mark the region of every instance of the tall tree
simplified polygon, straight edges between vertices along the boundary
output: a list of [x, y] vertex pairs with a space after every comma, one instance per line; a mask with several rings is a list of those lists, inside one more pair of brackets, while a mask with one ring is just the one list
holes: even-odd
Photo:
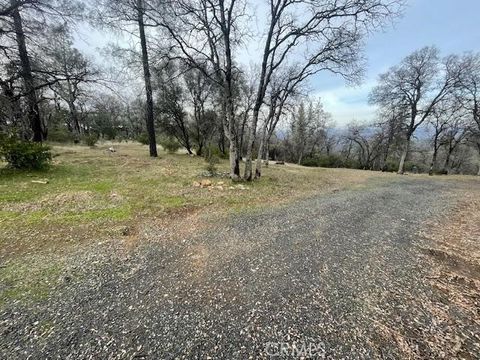
[[239, 73], [235, 66], [234, 59], [234, 48], [238, 44], [242, 27], [240, 21], [244, 14], [243, 0], [178, 0], [171, 3], [167, 10], [158, 11], [154, 20], [164, 29], [172, 41], [172, 58], [181, 60], [189, 66], [200, 71], [215, 84], [221, 107], [221, 114], [225, 136], [229, 141], [230, 175], [231, 179], [238, 179], [240, 175], [235, 107], [235, 99], [236, 81]]
[[454, 57], [448, 57], [441, 61], [439, 55], [439, 51], [434, 47], [425, 47], [404, 58], [398, 66], [394, 66], [390, 70], [379, 77], [379, 83], [372, 91], [370, 95], [370, 102], [381, 106], [391, 106], [392, 103], [396, 103], [398, 108], [407, 108], [405, 143], [398, 169], [399, 174], [404, 174], [404, 165], [410, 149], [411, 138], [419, 126], [423, 124], [431, 115], [436, 105], [446, 97], [458, 85], [459, 77], [459, 68]]
[[15, 0], [11, 0], [11, 4], [12, 10], [11, 15], [13, 19], [14, 29], [16, 37], [16, 41], [18, 46], [18, 51], [21, 67], [21, 75], [24, 83], [28, 108], [27, 113], [28, 118], [33, 134], [33, 141], [40, 142], [44, 139], [44, 134], [42, 130], [42, 126], [38, 104], [38, 102], [34, 79], [29, 55], [27, 49], [23, 24], [20, 9], [19, 1]]
[[122, 31], [138, 38], [140, 42], [140, 56], [143, 72], [143, 79], [146, 99], [145, 104], [145, 121], [147, 133], [149, 141], [149, 152], [151, 157], [158, 157], [155, 132], [154, 113], [153, 98], [149, 57], [147, 38], [145, 28], [152, 26], [152, 22], [148, 22], [152, 15], [149, 13], [152, 8], [150, 2], [146, 0], [121, 0], [117, 1], [103, 0], [99, 1], [92, 1], [92, 7], [95, 9], [94, 14], [95, 23], [99, 25]]
[[471, 134], [471, 140], [476, 146], [478, 153], [478, 174], [480, 177], [480, 53], [467, 53], [460, 59], [460, 66], [463, 70], [460, 83], [459, 92], [459, 97], [462, 101], [463, 105], [471, 117], [471, 124], [470, 128]]
[[275, 72], [279, 71], [283, 65], [293, 58], [301, 58], [295, 66], [301, 69], [306, 68], [305, 72], [312, 74], [322, 70], [326, 70], [343, 76], [349, 80], [358, 80], [361, 70], [361, 47], [362, 39], [367, 31], [379, 25], [396, 14], [402, 1], [360, 0], [268, 0], [268, 18], [255, 102], [253, 110], [253, 115], [248, 138], [244, 179], [252, 180], [252, 161], [253, 149], [260, 110], [264, 102], [265, 95]]
[[79, 120], [78, 105], [79, 99], [86, 96], [86, 91], [82, 88], [88, 83], [93, 83], [97, 81], [98, 77], [98, 72], [90, 61], [80, 51], [73, 47], [73, 39], [67, 26], [65, 24], [52, 27], [45, 38], [47, 43], [42, 46], [44, 49], [38, 61], [42, 68], [37, 70], [37, 77], [42, 79], [43, 83], [50, 84], [50, 88], [54, 91], [57, 96], [67, 104], [69, 112], [69, 126], [72, 130], [76, 139], [78, 139], [82, 132], [80, 118]]
[[[462, 117], [461, 110], [461, 103], [454, 99], [447, 99], [439, 103], [432, 112], [432, 115], [429, 122], [433, 129], [432, 146], [433, 150], [431, 162], [430, 164], [429, 175], [433, 175], [436, 169], [438, 153], [441, 146], [445, 144], [444, 133], [455, 123], [457, 119]], [[449, 155], [455, 149], [452, 145], [449, 150]], [[452, 141], [449, 142], [453, 145]]]
[[[41, 89], [49, 85], [41, 82], [37, 75], [39, 69], [34, 58], [35, 51], [33, 51], [44, 36], [47, 29], [60, 21], [69, 22], [80, 16], [83, 6], [76, 0], [67, 1], [59, 0], [46, 1], [36, 0], [10, 0], [0, 2], [0, 33], [1, 43], [0, 48], [7, 59], [7, 63], [18, 64], [18, 74], [23, 83], [22, 89], [10, 100], [14, 102], [21, 97], [26, 103], [26, 115], [30, 127], [33, 140], [39, 142], [45, 138], [47, 130], [43, 129], [39, 105], [39, 93]], [[4, 60], [1, 65], [5, 65]]]
[[193, 128], [192, 135], [196, 145], [196, 154], [200, 156], [203, 155], [203, 150], [212, 137], [216, 126], [215, 112], [207, 108], [207, 104], [212, 96], [212, 82], [196, 69], [191, 69], [185, 73], [184, 78], [187, 91], [189, 95], [191, 104], [193, 108], [192, 110]]
[[138, 25], [142, 57], [142, 62], [144, 77], [146, 96], [146, 127], [149, 140], [149, 152], [151, 157], [158, 157], [157, 150], [155, 132], [153, 108], [153, 100], [150, 68], [145, 31], [144, 14], [145, 11], [144, 0], [137, 0]]

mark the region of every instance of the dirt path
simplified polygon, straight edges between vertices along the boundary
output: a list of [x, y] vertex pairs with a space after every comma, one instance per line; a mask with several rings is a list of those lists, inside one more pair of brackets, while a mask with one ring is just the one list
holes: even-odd
[[[437, 305], [447, 302], [446, 295], [428, 284], [429, 268], [419, 245], [419, 233], [425, 221], [448, 212], [457, 202], [454, 192], [457, 188], [480, 187], [478, 182], [461, 183], [422, 178], [407, 177], [370, 185], [365, 188], [316, 197], [276, 209], [240, 216], [207, 232], [176, 242], [157, 239], [136, 249], [123, 258], [98, 256], [79, 260], [78, 267], [52, 297], [43, 303], [27, 306], [11, 304], [0, 314], [0, 358], [59, 358], [63, 359], [108, 358], [255, 358], [273, 355], [297, 355], [336, 358], [438, 358], [442, 356], [471, 358], [480, 353], [478, 315], [474, 319], [459, 308], [445, 304], [446, 315], [436, 313]], [[464, 325], [458, 332], [455, 326], [446, 328], [454, 320]]]

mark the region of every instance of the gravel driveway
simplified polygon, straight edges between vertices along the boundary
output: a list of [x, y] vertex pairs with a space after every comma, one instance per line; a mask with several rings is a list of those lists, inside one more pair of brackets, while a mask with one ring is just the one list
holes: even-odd
[[[74, 274], [46, 301], [33, 305], [9, 305], [0, 315], [0, 359], [38, 359], [118, 359], [218, 358], [233, 359], [304, 356], [322, 358], [404, 358], [409, 356], [429, 358], [442, 355], [430, 352], [429, 341], [444, 330], [426, 306], [433, 301], [442, 301], [442, 295], [421, 280], [429, 274], [417, 245], [417, 233], [424, 221], [449, 209], [455, 201], [454, 182], [406, 176], [370, 184], [362, 188], [321, 195], [278, 208], [237, 216], [213, 229], [178, 242], [158, 239], [138, 247], [123, 258], [113, 257], [97, 261], [80, 259]], [[478, 331], [472, 324], [468, 331]], [[415, 353], [408, 355], [414, 345]]]

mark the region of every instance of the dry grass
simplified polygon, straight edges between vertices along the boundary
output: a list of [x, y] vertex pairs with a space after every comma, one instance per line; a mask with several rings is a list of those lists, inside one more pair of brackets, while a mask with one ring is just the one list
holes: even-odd
[[445, 358], [462, 358], [466, 359], [475, 358], [480, 352], [480, 206], [480, 190], [472, 189], [458, 193], [459, 201], [450, 213], [431, 221], [426, 227], [422, 234], [426, 241], [422, 249], [425, 253], [426, 260], [430, 266], [430, 274], [426, 281], [443, 296], [444, 301], [429, 301], [425, 306], [442, 330], [429, 343], [430, 348], [434, 351], [445, 354]]
[[[279, 204], [314, 193], [330, 191], [363, 184], [376, 173], [351, 170], [306, 168], [294, 165], [271, 165], [266, 169], [261, 180], [239, 186], [224, 178], [212, 178], [214, 186], [207, 188], [194, 187], [193, 183], [201, 179], [206, 164], [203, 159], [182, 154], [161, 154], [159, 159], [149, 159], [146, 147], [133, 143], [113, 144], [117, 152], [112, 153], [107, 150], [112, 144], [104, 144], [95, 148], [79, 146], [54, 146], [55, 162], [53, 168], [45, 172], [17, 172], [5, 169], [0, 173], [0, 261], [47, 250], [52, 251], [67, 250], [72, 245], [126, 236], [131, 244], [138, 240], [138, 234], [142, 234], [144, 227], [164, 233], [167, 227], [171, 227], [176, 235], [184, 235], [202, 225], [204, 217], [217, 218], [223, 214]], [[223, 161], [219, 166], [220, 171], [227, 172], [227, 162]], [[48, 179], [48, 184], [31, 182], [40, 179]], [[219, 181], [225, 184], [218, 186]]]
[[[40, 172], [25, 172], [9, 170], [0, 163], [0, 294], [0, 304], [10, 300], [34, 299], [46, 296], [66, 269], [66, 258], [86, 249], [92, 250], [99, 244], [109, 243], [126, 251], [143, 242], [152, 240], [173, 241], [185, 238], [191, 234], [215, 225], [225, 217], [238, 213], [281, 204], [316, 193], [334, 191], [356, 186], [365, 186], [371, 177], [388, 179], [392, 175], [353, 170], [306, 168], [294, 165], [271, 165], [265, 169], [261, 180], [250, 183], [234, 184], [225, 177], [210, 178], [214, 185], [207, 188], [195, 187], [194, 183], [202, 180], [207, 163], [201, 158], [180, 154], [167, 154], [161, 151], [158, 159], [149, 158], [147, 148], [137, 143], [105, 144], [92, 148], [81, 146], [52, 146], [56, 156], [51, 170]], [[227, 172], [228, 164], [226, 160], [218, 165], [219, 172]], [[107, 151], [112, 145], [116, 150], [115, 154]], [[34, 182], [48, 180], [46, 184]]]
[[457, 305], [475, 314], [480, 327], [480, 317], [477, 313], [480, 302], [479, 292], [480, 288], [480, 191], [472, 189], [458, 194], [461, 199], [455, 207], [450, 216], [435, 220], [430, 223], [427, 231], [422, 234], [424, 238], [430, 241], [431, 246], [424, 248], [432, 264], [432, 274], [430, 279], [433, 285], [448, 294], [450, 300]]

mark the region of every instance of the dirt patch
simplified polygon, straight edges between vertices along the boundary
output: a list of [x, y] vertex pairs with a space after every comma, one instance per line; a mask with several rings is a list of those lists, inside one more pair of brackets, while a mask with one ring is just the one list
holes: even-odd
[[428, 302], [425, 306], [431, 313], [434, 320], [443, 325], [442, 332], [438, 334], [438, 341], [431, 343], [434, 348], [440, 344], [448, 344], [442, 348], [447, 358], [451, 357], [469, 359], [475, 358], [480, 352], [480, 315], [479, 311], [480, 297], [480, 191], [471, 189], [457, 194], [460, 200], [450, 213], [442, 217], [429, 222], [421, 235], [425, 241], [420, 248], [430, 269], [430, 273], [425, 280], [440, 296], [441, 301]]

